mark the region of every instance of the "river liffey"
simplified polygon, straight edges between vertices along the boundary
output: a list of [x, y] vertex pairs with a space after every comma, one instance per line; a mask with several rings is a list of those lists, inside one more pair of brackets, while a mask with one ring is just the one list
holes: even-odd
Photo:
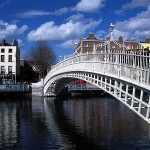
[[72, 150], [90, 150], [95, 149], [102, 150], [100, 149], [119, 150], [150, 150], [150, 125], [143, 120], [123, 104], [117, 100], [111, 97], [107, 98], [78, 98], [58, 99], [54, 98], [32, 97], [23, 98], [9, 99], [0, 100], [0, 149], [5, 150]]

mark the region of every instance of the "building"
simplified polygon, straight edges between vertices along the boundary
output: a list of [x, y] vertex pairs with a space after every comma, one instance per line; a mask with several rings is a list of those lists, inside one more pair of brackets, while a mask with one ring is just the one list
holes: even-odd
[[75, 53], [86, 53], [96, 51], [97, 53], [103, 51], [112, 51], [116, 50], [114, 51], [130, 50], [132, 51], [137, 50], [141, 50], [142, 48], [142, 44], [139, 42], [133, 39], [132, 40], [124, 41], [122, 36], [119, 37], [117, 41], [113, 40], [111, 40], [111, 37], [109, 37], [105, 40], [101, 40], [95, 37], [94, 33], [89, 33], [88, 37], [85, 39], [81, 39], [78, 44], [77, 44], [75, 49]]
[[16, 82], [16, 76], [20, 75], [20, 50], [18, 46], [18, 42], [14, 39], [12, 43], [12, 44], [7, 43], [5, 40], [6, 39], [3, 39], [0, 45], [0, 77], [2, 82], [2, 79], [10, 79], [10, 78]]
[[100, 45], [97, 49], [97, 51], [100, 51], [105, 49], [105, 44], [104, 46], [105, 41], [100, 40], [95, 37], [94, 34], [95, 33], [89, 33], [89, 36], [85, 39], [81, 39], [77, 45], [76, 44], [75, 52], [78, 53], [86, 53], [94, 51], [93, 50], [94, 43], [95, 45], [99, 44]]
[[150, 37], [146, 37], [145, 41], [144, 42], [140, 42], [141, 44], [144, 48], [145, 49], [150, 50]]
[[21, 59], [20, 62], [20, 74], [19, 79], [21, 82], [25, 82], [29, 83], [34, 82], [38, 82], [39, 80], [39, 73], [34, 66], [32, 66], [30, 61], [28, 61]]

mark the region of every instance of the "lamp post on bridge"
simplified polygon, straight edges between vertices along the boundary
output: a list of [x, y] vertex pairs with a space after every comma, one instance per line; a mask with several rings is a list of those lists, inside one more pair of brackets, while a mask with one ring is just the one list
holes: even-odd
[[115, 40], [113, 38], [113, 32], [115, 25], [114, 25], [111, 23], [109, 27], [110, 33], [110, 41], [111, 41]]
[[93, 44], [93, 54], [95, 54], [98, 47], [103, 46], [105, 46], [105, 53], [104, 60], [106, 61], [108, 59], [108, 55], [110, 52], [110, 42], [113, 41], [114, 41], [113, 34], [113, 32], [115, 25], [113, 25], [112, 23], [109, 25], [110, 37], [109, 39], [106, 39], [105, 43], [101, 44]]
[[61, 56], [62, 58], [61, 54], [59, 57], [59, 61], [61, 61]]

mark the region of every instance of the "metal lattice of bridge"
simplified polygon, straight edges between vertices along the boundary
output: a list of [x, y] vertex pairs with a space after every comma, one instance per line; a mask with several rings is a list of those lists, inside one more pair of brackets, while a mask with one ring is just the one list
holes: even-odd
[[81, 79], [85, 81], [94, 85], [104, 91], [108, 93], [120, 101], [150, 124], [150, 63], [150, 59], [149, 52], [139, 51], [131, 51], [127, 50], [125, 51], [114, 51], [106, 52], [102, 51], [98, 53], [77, 54], [65, 59], [54, 66], [52, 68], [47, 75], [44, 80], [44, 96], [57, 95], [63, 88], [64, 83], [69, 83], [73, 79]]

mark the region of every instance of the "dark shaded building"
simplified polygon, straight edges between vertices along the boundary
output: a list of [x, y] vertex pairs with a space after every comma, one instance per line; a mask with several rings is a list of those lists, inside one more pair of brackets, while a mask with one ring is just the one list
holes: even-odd
[[33, 66], [31, 65], [30, 64], [28, 61], [24, 60], [20, 60], [20, 75], [19, 79], [21, 82], [25, 82], [29, 83], [34, 82], [38, 82], [39, 78], [39, 73], [38, 72], [34, 70]]

